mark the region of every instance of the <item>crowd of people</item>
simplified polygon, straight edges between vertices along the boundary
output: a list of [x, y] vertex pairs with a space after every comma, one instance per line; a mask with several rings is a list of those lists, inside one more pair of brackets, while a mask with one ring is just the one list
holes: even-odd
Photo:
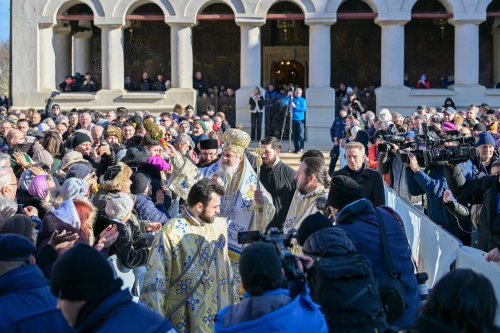
[[[487, 175], [500, 168], [494, 160], [497, 133], [495, 112], [486, 105], [472, 106], [461, 116], [450, 99], [438, 109], [421, 106], [408, 118], [384, 109], [376, 116], [346, 90], [346, 97], [332, 126], [332, 164], [328, 166], [321, 151], [304, 149], [303, 136], [297, 135], [295, 147], [301, 162], [297, 172], [280, 160], [281, 144], [277, 137], [260, 138], [258, 130], [251, 135], [240, 129], [230, 128], [223, 113], [210, 106], [196, 114], [193, 107], [177, 105], [172, 111], [157, 115], [121, 108], [103, 113], [93, 110], [63, 110], [50, 100], [45, 109], [24, 111], [13, 108], [0, 110], [0, 264], [0, 332], [301, 332], [308, 330], [315, 332], [499, 332], [494, 325], [497, 304], [490, 281], [471, 270], [454, 270], [437, 283], [424, 303], [412, 256], [399, 214], [385, 205], [384, 181], [415, 205], [423, 205], [431, 218], [462, 240], [488, 252], [487, 260], [499, 262], [498, 175]], [[455, 165], [430, 165], [423, 171], [416, 156], [408, 151], [408, 160], [401, 160], [406, 150], [388, 139], [387, 134], [417, 141], [422, 130], [432, 125], [436, 131], [455, 131], [477, 137], [478, 159]], [[300, 89], [285, 92], [282, 103], [291, 109], [294, 132], [301, 133], [306, 105]], [[114, 269], [134, 275], [134, 285], [125, 290]], [[256, 231], [249, 245], [245, 245], [246, 231]], [[252, 140], [260, 142], [259, 151], [248, 150]], [[263, 107], [261, 97], [253, 98], [256, 109]], [[471, 205], [482, 205], [482, 213], [476, 214]], [[346, 156], [339, 169], [335, 170], [341, 155]], [[477, 238], [470, 236], [477, 225]], [[379, 143], [390, 147], [382, 152]], [[284, 238], [289, 250], [283, 252]]]

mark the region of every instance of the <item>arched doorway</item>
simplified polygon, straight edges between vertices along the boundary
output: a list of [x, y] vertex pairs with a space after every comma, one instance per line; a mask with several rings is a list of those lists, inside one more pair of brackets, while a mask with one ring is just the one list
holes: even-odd
[[[164, 80], [170, 80], [171, 63], [170, 28], [164, 21], [131, 20], [127, 28], [125, 28], [123, 33], [124, 41], [124, 71], [125, 77], [132, 79], [132, 85], [126, 87], [127, 90], [132, 91], [140, 90], [137, 84], [142, 78], [143, 73], [147, 73], [153, 81], [158, 80], [158, 76], [162, 75]], [[145, 4], [132, 11], [129, 15], [154, 15], [163, 16], [164, 14], [160, 7], [155, 4]]]
[[486, 21], [479, 25], [479, 53], [480, 57], [479, 68], [479, 84], [487, 87], [488, 88], [495, 88], [500, 81], [500, 60], [498, 60], [500, 53], [494, 49], [500, 49], [500, 17], [492, 16], [500, 11], [500, 1], [492, 1], [487, 8], [487, 17]]
[[[90, 73], [99, 83], [101, 80], [101, 30], [94, 23], [93, 19], [94, 14], [91, 8], [85, 4], [77, 4], [67, 9], [66, 11], [58, 14], [67, 17], [80, 17], [79, 19], [59, 20], [55, 29], [56, 71], [56, 76], [57, 86], [60, 85], [66, 76], [73, 75], [77, 86], [79, 86], [78, 91], [80, 91], [83, 83], [85, 74]], [[88, 17], [88, 19], [80, 19], [82, 17]]]
[[280, 86], [292, 84], [295, 86], [299, 86], [301, 87], [304, 85], [306, 73], [305, 66], [296, 60], [283, 59], [273, 63], [270, 74], [271, 80], [276, 86]]
[[[338, 10], [339, 19], [331, 28], [331, 38], [332, 58], [331, 75], [333, 87], [337, 87], [341, 82], [348, 86], [357, 87], [361, 89], [367, 87], [376, 87], [380, 86], [381, 31], [379, 26], [374, 23], [373, 18], [364, 19], [356, 18], [356, 14], [361, 14], [372, 13], [372, 10], [365, 2], [357, 0], [347, 0], [341, 4]], [[340, 14], [351, 14], [348, 19], [342, 19]]]
[[[308, 51], [309, 39], [309, 28], [305, 23], [303, 19], [268, 19], [265, 25], [261, 27], [262, 55], [262, 82], [265, 87], [271, 84], [285, 93], [289, 84], [304, 88], [308, 86], [308, 67], [309, 55]], [[285, 129], [283, 135], [284, 138], [288, 138], [289, 129], [289, 123], [285, 120], [286, 112], [280, 102], [270, 104], [266, 105], [265, 122], [265, 133], [280, 138], [284, 120], [285, 122]], [[302, 10], [294, 3], [283, 1], [275, 4], [269, 9], [268, 14], [303, 14]]]
[[408, 78], [404, 83], [414, 89], [424, 73], [430, 82], [430, 88], [446, 88], [454, 83], [454, 46], [455, 34], [454, 27], [448, 23], [448, 18], [452, 16], [446, 11], [444, 6], [437, 0], [418, 0], [412, 9], [412, 15], [425, 14], [434, 14], [434, 18], [424, 18], [418, 19], [414, 18], [405, 25], [405, 72]]
[[[236, 102], [234, 91], [238, 89], [240, 84], [240, 28], [236, 25], [234, 21], [222, 20], [199, 20], [199, 24], [193, 28], [193, 50], [194, 72], [201, 72], [207, 88], [205, 95], [198, 98], [198, 114], [202, 114], [206, 111], [206, 106], [210, 104], [215, 106], [217, 111], [221, 111], [225, 113], [227, 119], [232, 126], [236, 126]], [[200, 14], [234, 14], [231, 8], [225, 4], [216, 3], [208, 6], [203, 9]]]

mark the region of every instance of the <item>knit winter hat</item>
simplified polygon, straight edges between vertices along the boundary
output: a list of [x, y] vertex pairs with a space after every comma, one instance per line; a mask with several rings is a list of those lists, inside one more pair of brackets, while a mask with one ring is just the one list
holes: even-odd
[[0, 261], [24, 261], [30, 259], [31, 255], [36, 251], [34, 244], [24, 237], [16, 234], [6, 233], [8, 234], [0, 234]]
[[476, 142], [475, 146], [476, 148], [482, 145], [486, 144], [495, 146], [495, 141], [493, 137], [490, 133], [486, 132], [481, 132], [483, 133], [479, 133], [477, 142]]
[[31, 182], [35, 177], [36, 176], [32, 173], [30, 169], [26, 169], [21, 175], [18, 183], [19, 187], [19, 189], [26, 191], [28, 191], [29, 186]]
[[280, 258], [274, 245], [266, 242], [258, 241], [252, 243], [245, 248], [241, 254], [239, 264], [240, 274], [244, 287], [249, 287], [253, 286], [255, 282], [253, 281], [256, 276], [260, 275], [268, 278], [273, 290], [279, 287], [283, 284], [283, 278], [281, 268], [281, 263]]
[[173, 136], [171, 137], [175, 139], [179, 134], [178, 130], [174, 127], [172, 126], [170, 126], [165, 130]]
[[347, 205], [355, 201], [363, 198], [363, 187], [357, 183], [351, 178], [344, 175], [335, 176], [331, 179], [331, 183], [329, 192], [328, 197], [328, 202], [330, 206], [337, 209], [341, 209]]
[[131, 186], [131, 193], [134, 194], [141, 194], [145, 193], [147, 188], [150, 183], [150, 180], [145, 174], [141, 173], [136, 173], [131, 176], [132, 185]]
[[53, 158], [51, 154], [47, 151], [40, 145], [36, 145], [33, 149], [34, 150], [32, 158], [33, 161], [37, 163], [41, 163], [51, 167], [53, 163]]
[[78, 132], [74, 135], [72, 142], [72, 148], [74, 149], [81, 144], [87, 142], [92, 143], [92, 141], [91, 137], [84, 133]]
[[61, 186], [60, 190], [60, 194], [63, 200], [74, 199], [83, 199], [88, 191], [88, 185], [83, 179], [71, 177], [72, 178], [67, 178]]
[[200, 120], [195, 120], [193, 124], [193, 125], [196, 124], [200, 124], [202, 127], [205, 134], [206, 132], [207, 134], [208, 130], [207, 126], [204, 121]]
[[301, 247], [306, 242], [307, 238], [315, 232], [323, 229], [333, 227], [332, 222], [323, 214], [319, 212], [310, 215], [304, 219], [299, 228], [297, 234], [297, 242]]
[[474, 123], [473, 130], [481, 132], [486, 132], [486, 128], [485, 124], [481, 123], [476, 123], [475, 125]]
[[108, 217], [114, 219], [121, 220], [131, 212], [133, 208], [134, 203], [130, 195], [122, 192], [114, 194], [107, 203], [105, 208], [105, 212]]
[[66, 179], [71, 178], [76, 178], [83, 179], [94, 171], [90, 164], [86, 163], [74, 163], [68, 170], [66, 174]]
[[51, 291], [57, 298], [68, 300], [84, 300], [89, 301], [102, 299], [106, 296], [119, 291], [122, 285], [122, 279], [115, 279], [113, 269], [106, 259], [96, 250], [85, 244], [80, 243], [68, 250], [55, 262], [51, 272]]

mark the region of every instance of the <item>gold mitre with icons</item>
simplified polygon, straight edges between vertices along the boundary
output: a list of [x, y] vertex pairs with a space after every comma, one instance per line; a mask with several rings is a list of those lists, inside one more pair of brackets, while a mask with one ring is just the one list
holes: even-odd
[[245, 149], [249, 146], [251, 139], [248, 133], [240, 129], [230, 128], [224, 132], [224, 142], [222, 147], [224, 151], [228, 151], [233, 152], [237, 154], [244, 154]]

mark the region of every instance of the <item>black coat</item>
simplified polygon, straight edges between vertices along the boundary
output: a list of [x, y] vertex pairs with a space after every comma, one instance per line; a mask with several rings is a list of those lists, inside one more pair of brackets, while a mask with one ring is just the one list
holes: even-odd
[[260, 95], [259, 94], [259, 98], [257, 103], [255, 102], [254, 98], [251, 97], [249, 98], [250, 110], [253, 111], [256, 109], [257, 104], [258, 104], [258, 107], [261, 112], [264, 110], [265, 102], [264, 97]]
[[147, 240], [143, 233], [139, 230], [141, 229], [130, 220], [125, 223], [121, 223], [114, 220], [109, 220], [109, 224], [116, 224], [119, 235], [116, 241], [109, 249], [109, 254], [111, 255], [115, 254], [121, 263], [128, 268], [133, 268], [145, 265], [149, 254], [149, 245]]
[[281, 161], [277, 163], [271, 168], [261, 167], [260, 180], [265, 189], [270, 193], [273, 199], [273, 203], [276, 209], [276, 213], [267, 228], [276, 227], [281, 230], [286, 217], [296, 189], [296, 183], [294, 179], [295, 171], [290, 167]]
[[476, 204], [483, 204], [483, 208], [480, 214], [478, 225], [478, 238], [477, 247], [484, 251], [489, 251], [495, 248], [500, 248], [500, 217], [497, 212], [498, 208], [498, 195], [500, 191], [500, 184], [497, 175], [485, 176], [478, 179], [466, 179], [459, 165], [452, 168], [445, 168], [445, 174], [449, 187], [459, 201], [463, 203]]
[[[367, 199], [371, 201], [375, 206], [385, 205], [385, 194], [382, 176], [379, 172], [368, 168], [364, 165], [363, 169], [357, 179], [354, 179], [358, 184], [363, 186], [363, 196]], [[352, 177], [349, 167], [346, 165], [345, 167], [335, 172], [334, 172], [333, 176], [345, 175], [346, 176]]]

